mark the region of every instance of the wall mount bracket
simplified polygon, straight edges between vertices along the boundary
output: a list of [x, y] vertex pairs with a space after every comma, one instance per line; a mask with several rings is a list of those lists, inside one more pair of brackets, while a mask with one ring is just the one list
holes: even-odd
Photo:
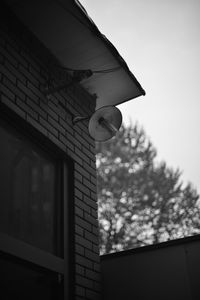
[[49, 98], [49, 97], [57, 92], [59, 92], [73, 85], [74, 84], [81, 82], [81, 81], [90, 77], [94, 74], [93, 73], [91, 70], [75, 70], [74, 72], [73, 70], [73, 75], [69, 81], [70, 82], [60, 84], [54, 87], [55, 86], [51, 86], [50, 81], [50, 80], [47, 81], [44, 89], [44, 93], [47, 98]]

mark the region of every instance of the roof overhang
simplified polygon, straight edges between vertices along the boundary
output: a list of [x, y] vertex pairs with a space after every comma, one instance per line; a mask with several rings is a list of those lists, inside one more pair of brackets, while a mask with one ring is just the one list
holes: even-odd
[[108, 105], [117, 105], [124, 102], [146, 94], [134, 76], [130, 71], [127, 65], [116, 49], [98, 29], [79, 2], [75, 0], [6, 0], [6, 2], [12, 10], [18, 17], [35, 35], [56, 58], [63, 67], [72, 69], [97, 71], [110, 70], [110, 72], [94, 72], [92, 76], [82, 81], [81, 84], [90, 94], [96, 94], [97, 98], [97, 102], [96, 109]]

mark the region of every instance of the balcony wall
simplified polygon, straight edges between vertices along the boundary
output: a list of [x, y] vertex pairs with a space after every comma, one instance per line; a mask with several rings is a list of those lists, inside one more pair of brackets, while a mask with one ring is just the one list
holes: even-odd
[[113, 299], [150, 300], [195, 300], [200, 299], [200, 237], [196, 236], [179, 240], [167, 242], [162, 244], [145, 247], [102, 256], [101, 259], [103, 286], [104, 299], [107, 300]]

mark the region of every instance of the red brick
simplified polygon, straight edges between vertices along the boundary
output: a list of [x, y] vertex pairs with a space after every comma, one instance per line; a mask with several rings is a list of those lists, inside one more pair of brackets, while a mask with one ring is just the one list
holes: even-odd
[[93, 245], [93, 252], [97, 254], [98, 256], [99, 254], [99, 245]]
[[28, 97], [32, 99], [34, 101], [38, 103], [39, 98], [28, 88], [22, 83], [19, 81], [17, 83], [18, 88]]
[[84, 256], [84, 247], [77, 244], [76, 243], [75, 250], [76, 253]]
[[0, 64], [0, 72], [10, 80], [11, 82], [15, 84], [16, 82], [16, 78], [13, 74], [13, 73], [8, 70], [4, 65]]
[[86, 272], [84, 273], [86, 273], [86, 277], [92, 279], [96, 280], [94, 281], [99, 281], [100, 279], [100, 274], [94, 271], [87, 269], [86, 268]]
[[75, 259], [76, 263], [80, 265], [88, 268], [92, 268], [92, 261], [91, 261], [88, 259], [80, 255], [76, 254], [75, 257]]
[[95, 209], [97, 209], [97, 205], [96, 201], [95, 201], [92, 199], [86, 196], [84, 196], [84, 202], [88, 205]]
[[98, 219], [98, 214], [97, 209], [92, 209], [91, 207], [91, 214], [94, 218]]
[[76, 223], [77, 224], [81, 227], [89, 231], [93, 230], [92, 229], [92, 227], [90, 223], [83, 219], [77, 216], [75, 217]]
[[92, 183], [96, 186], [97, 182], [97, 180], [96, 176], [91, 176], [90, 179]]
[[[83, 198], [83, 196], [82, 192], [77, 189], [75, 189], [75, 195], [78, 199], [79, 198], [78, 201], [81, 201], [79, 199], [84, 199]], [[77, 204], [78, 206], [78, 203]]]
[[24, 101], [25, 99], [25, 95], [18, 87], [5, 77], [4, 76], [3, 81], [4, 85], [10, 89], [10, 91], [11, 91], [22, 100]]
[[14, 102], [15, 100], [15, 94], [10, 90], [2, 83], [0, 83], [0, 92], [2, 93], [8, 98]]
[[26, 80], [27, 80], [25, 76], [21, 73], [18, 71], [18, 69], [13, 66], [10, 62], [6, 60], [5, 62], [5, 66], [16, 78], [17, 79], [21, 81], [25, 86], [26, 84]]
[[86, 296], [87, 298], [85, 299], [92, 300], [101, 300], [102, 298], [100, 293], [95, 292], [92, 290], [86, 290]]
[[75, 207], [75, 214], [78, 216], [83, 218], [83, 210], [76, 206]]
[[84, 168], [79, 165], [75, 163], [75, 170], [76, 170], [80, 173], [85, 177], [88, 179], [90, 179], [90, 175]]
[[85, 212], [84, 213], [84, 218], [88, 220], [87, 221], [96, 226], [97, 226], [97, 219], [92, 216], [89, 214]]
[[81, 166], [83, 164], [82, 159], [73, 152], [75, 151], [72, 151], [68, 149], [67, 148], [67, 153], [75, 162], [76, 163], [80, 164]]
[[96, 185], [95, 185], [88, 180], [84, 178], [83, 179], [83, 184], [88, 187], [91, 191], [96, 192]]
[[37, 122], [39, 121], [37, 121], [31, 117], [29, 116], [27, 116], [27, 122], [31, 124], [33, 126], [40, 132], [46, 136], [47, 136], [47, 130], [42, 126]]
[[76, 295], [81, 296], [83, 296], [84, 298], [85, 294], [85, 288], [82, 287], [77, 285], [76, 288], [76, 292], [75, 290]]
[[91, 233], [87, 231], [85, 231], [85, 238], [95, 244], [98, 245], [98, 241], [99, 243], [97, 235]]
[[35, 78], [29, 71], [30, 70], [28, 70], [21, 65], [19, 65], [19, 70], [28, 80], [34, 84], [36, 85], [34, 86], [38, 86], [38, 80], [36, 79]]
[[84, 235], [84, 231], [82, 227], [81, 227], [76, 224], [75, 225], [75, 233], [81, 236], [83, 236]]
[[24, 119], [25, 119], [26, 114], [25, 113], [22, 109], [19, 108], [16, 104], [11, 101], [10, 100], [10, 99], [3, 95], [1, 95], [1, 102], [5, 104], [11, 109], [18, 115]]
[[47, 119], [47, 114], [44, 110], [40, 108], [39, 104], [37, 104], [29, 98], [27, 96], [26, 102], [28, 106], [29, 106], [34, 110], [42, 117], [45, 119]]
[[47, 132], [47, 135], [52, 142], [56, 145], [62, 150], [65, 152], [66, 152], [66, 145], [65, 145], [58, 140], [54, 135], [49, 132]]
[[75, 171], [74, 174], [76, 179], [80, 181], [81, 183], [83, 179], [83, 177], [79, 172]]
[[21, 99], [17, 98], [16, 102], [19, 107], [23, 109], [26, 113], [36, 120], [38, 120], [38, 115], [36, 111], [34, 110], [23, 101]]
[[95, 156], [91, 151], [91, 150], [86, 149], [88, 148], [83, 147], [82, 149], [84, 154], [85, 153], [92, 161], [96, 162], [96, 160]]
[[98, 263], [94, 263], [93, 267], [95, 271], [100, 272], [100, 264]]
[[82, 160], [88, 162], [86, 163], [90, 163], [90, 159], [81, 151], [77, 148], [75, 148], [75, 152]]
[[76, 279], [77, 284], [78, 284], [84, 287], [91, 288], [93, 287], [93, 281], [90, 279], [88, 279], [79, 275], [78, 276], [77, 274]]
[[75, 187], [79, 189], [82, 193], [88, 196], [90, 195], [90, 191], [89, 188], [88, 188], [81, 183], [79, 181], [75, 180]]
[[[91, 207], [84, 203], [84, 202], [77, 198], [75, 198], [75, 205], [76, 205], [85, 211], [89, 213], [90, 213]], [[81, 194], [82, 196], [82, 193]]]
[[76, 265], [76, 273], [82, 275], [86, 274], [85, 273], [85, 268], [84, 267], [77, 264]]
[[98, 255], [95, 253], [94, 253], [91, 251], [87, 249], [85, 249], [85, 254], [86, 258], [87, 258], [97, 263], [98, 261], [99, 263], [100, 259], [99, 255]]
[[[99, 236], [99, 227], [97, 226], [93, 226], [92, 229], [92, 233], [97, 236]], [[98, 221], [97, 219], [97, 223], [98, 225]]]
[[54, 121], [56, 120], [54, 119], [50, 116], [48, 116], [48, 122], [61, 133], [64, 134], [65, 134], [65, 129], [61, 126], [60, 126], [58, 122]]
[[58, 137], [58, 130], [56, 129], [48, 122], [40, 116], [39, 119], [40, 124], [43, 126], [51, 133], [56, 137]]
[[83, 164], [84, 169], [88, 172], [93, 176], [96, 176], [96, 168], [93, 168], [85, 162]]
[[[84, 139], [80, 134], [76, 133], [75, 134], [75, 138], [85, 147], [89, 149], [90, 149], [90, 146], [88, 142], [86, 142], [88, 141]], [[76, 131], [76, 128], [75, 129]]]
[[92, 249], [92, 243], [84, 238], [80, 236], [77, 236], [76, 234], [76, 243], [78, 243], [78, 244], [83, 246], [85, 248]]

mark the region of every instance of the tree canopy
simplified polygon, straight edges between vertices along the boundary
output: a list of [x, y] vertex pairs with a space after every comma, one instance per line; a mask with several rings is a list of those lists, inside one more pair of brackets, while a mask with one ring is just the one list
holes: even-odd
[[114, 138], [104, 143], [96, 143], [97, 173], [97, 183], [99, 214], [100, 238], [100, 250], [102, 254], [148, 245], [165, 241], [184, 237], [200, 233], [200, 213], [199, 196], [196, 190], [191, 183], [184, 185], [181, 180], [181, 173], [179, 169], [175, 170], [167, 166], [166, 162], [158, 162], [156, 150], [146, 135], [145, 131], [137, 124], [126, 127], [122, 126], [116, 138]]

